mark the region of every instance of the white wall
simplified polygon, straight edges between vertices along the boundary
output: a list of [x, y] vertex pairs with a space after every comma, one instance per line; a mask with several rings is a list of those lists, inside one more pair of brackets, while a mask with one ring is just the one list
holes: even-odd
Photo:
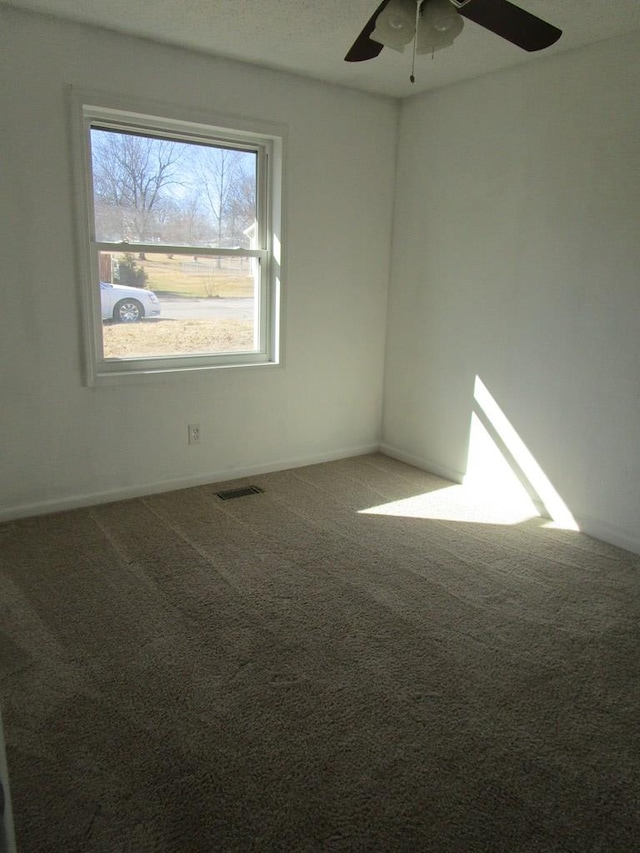
[[475, 377], [479, 375], [582, 528], [595, 535], [640, 551], [640, 203], [639, 38], [637, 34], [545, 59], [405, 101], [401, 113], [383, 440], [387, 448], [428, 468], [459, 478], [465, 473]]
[[[397, 110], [395, 102], [256, 68], [0, 7], [0, 193], [1, 301], [0, 518], [115, 496], [351, 454], [375, 448], [379, 443]], [[288, 124], [287, 188], [285, 198], [287, 270], [285, 285], [284, 365], [278, 369], [221, 370], [120, 387], [85, 388], [82, 384], [81, 341], [78, 314], [69, 135], [64, 92], [67, 84], [194, 106], [197, 110]], [[186, 446], [186, 423], [200, 423], [204, 440], [200, 446]]]

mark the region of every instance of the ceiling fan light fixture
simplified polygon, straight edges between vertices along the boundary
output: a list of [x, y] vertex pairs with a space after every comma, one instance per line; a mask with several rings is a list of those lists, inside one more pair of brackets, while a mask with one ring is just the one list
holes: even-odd
[[413, 40], [415, 32], [416, 8], [415, 0], [391, 0], [378, 16], [370, 38], [386, 47], [402, 52], [405, 46]]
[[453, 45], [454, 41], [464, 28], [464, 20], [449, 0], [427, 0], [424, 6], [417, 36], [416, 53], [421, 55], [434, 52]]
[[386, 45], [400, 52], [415, 36], [413, 54], [422, 53], [432, 52], [450, 46], [463, 28], [465, 18], [527, 52], [543, 50], [555, 44], [563, 33], [560, 29], [528, 12], [509, 0], [381, 0], [380, 4], [363, 29], [345, 56], [345, 62], [360, 62], [377, 57]]

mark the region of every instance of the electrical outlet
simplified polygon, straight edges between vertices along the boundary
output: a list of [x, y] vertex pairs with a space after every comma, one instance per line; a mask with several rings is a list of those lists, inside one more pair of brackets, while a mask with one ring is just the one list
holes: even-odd
[[197, 444], [201, 444], [201, 432], [199, 424], [188, 424], [188, 442], [190, 445]]

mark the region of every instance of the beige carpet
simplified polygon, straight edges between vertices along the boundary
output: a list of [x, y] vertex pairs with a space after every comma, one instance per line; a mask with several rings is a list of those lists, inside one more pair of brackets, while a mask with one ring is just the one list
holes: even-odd
[[[380, 454], [251, 478], [265, 493], [222, 502], [209, 486], [6, 524], [0, 527], [0, 691], [20, 853], [275, 851], [433, 851], [437, 853], [631, 852], [640, 849], [640, 557], [577, 534], [546, 528], [541, 518], [510, 525], [447, 520], [447, 483]], [[403, 500], [432, 494], [436, 520], [402, 513]], [[361, 511], [392, 503], [394, 515]]]

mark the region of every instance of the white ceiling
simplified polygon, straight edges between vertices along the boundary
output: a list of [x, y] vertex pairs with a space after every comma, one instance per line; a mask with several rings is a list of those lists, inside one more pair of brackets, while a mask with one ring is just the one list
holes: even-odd
[[402, 97], [548, 55], [640, 29], [640, 3], [635, 0], [519, 0], [519, 5], [563, 30], [560, 42], [543, 52], [528, 54], [469, 21], [452, 48], [436, 53], [434, 57], [417, 57], [415, 85], [409, 82], [411, 59], [409, 50], [402, 54], [385, 48], [378, 58], [362, 63], [345, 63], [343, 57], [378, 5], [378, 0], [185, 0], [3, 0], [10, 5], [215, 54], [384, 95]]

